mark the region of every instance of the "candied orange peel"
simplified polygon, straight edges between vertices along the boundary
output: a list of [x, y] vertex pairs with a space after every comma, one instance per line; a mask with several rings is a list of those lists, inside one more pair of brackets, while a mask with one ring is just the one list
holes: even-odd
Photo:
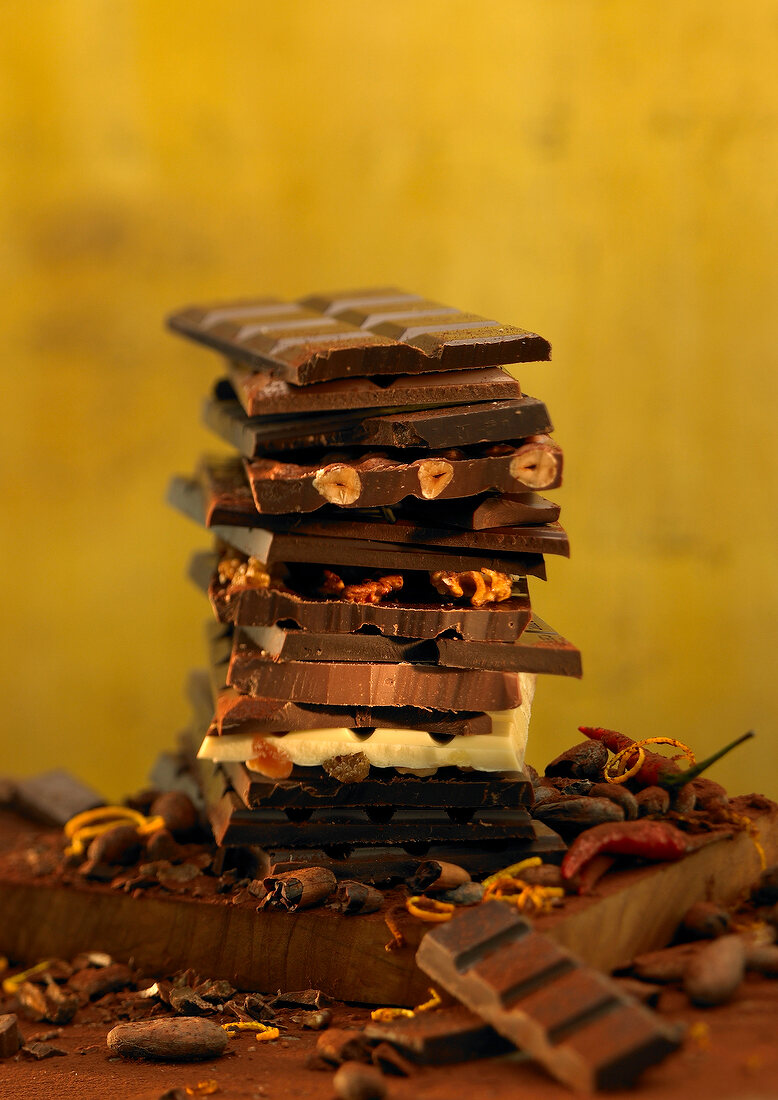
[[[613, 784], [623, 784], [639, 772], [645, 761], [646, 756], [643, 746], [648, 745], [668, 745], [678, 748], [692, 766], [697, 762], [694, 752], [682, 742], [674, 738], [659, 736], [641, 739], [623, 749], [612, 757], [605, 766], [603, 774], [606, 781]], [[680, 758], [680, 755], [668, 758], [673, 761]], [[623, 771], [617, 770], [621, 765], [625, 766]], [[632, 763], [628, 763], [632, 758], [635, 753], [635, 758]]]
[[444, 902], [422, 896], [411, 896], [406, 901], [406, 909], [412, 915], [423, 921], [431, 923], [442, 923], [450, 920], [456, 908], [454, 904]]
[[414, 1010], [396, 1007], [380, 1007], [371, 1011], [371, 1019], [375, 1022], [384, 1023], [388, 1023], [398, 1018], [412, 1018], [415, 1014]]
[[166, 827], [165, 819], [159, 815], [147, 816], [128, 807], [120, 806], [103, 806], [74, 815], [65, 825], [63, 830], [70, 843], [65, 850], [66, 855], [83, 855], [88, 842], [120, 825], [134, 825], [139, 835], [144, 836]]
[[542, 865], [542, 860], [538, 857], [530, 857], [506, 868], [488, 877], [483, 883], [484, 889], [483, 900], [494, 898], [516, 906], [520, 911], [548, 912], [554, 905], [556, 900], [564, 896], [564, 888], [527, 883], [521, 876], [521, 872], [529, 868]]
[[256, 1041], [271, 1041], [277, 1039], [280, 1034], [279, 1028], [270, 1026], [256, 1021], [232, 1021], [221, 1025], [222, 1029], [230, 1033], [236, 1033], [240, 1031], [247, 1031], [254, 1032]]
[[52, 964], [52, 960], [46, 960], [30, 967], [23, 971], [3, 980], [1, 987], [3, 992], [8, 995], [14, 995], [18, 987], [22, 985], [29, 977], [47, 970]]
[[432, 1011], [437, 1008], [442, 1004], [441, 998], [435, 989], [431, 987], [429, 988], [430, 998], [426, 1001], [416, 1006], [413, 1012], [418, 1013]]

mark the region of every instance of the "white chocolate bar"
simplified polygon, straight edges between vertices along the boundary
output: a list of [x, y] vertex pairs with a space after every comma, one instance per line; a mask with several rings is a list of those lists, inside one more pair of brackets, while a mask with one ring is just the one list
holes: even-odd
[[493, 732], [482, 735], [442, 735], [429, 733], [422, 729], [378, 728], [372, 731], [343, 728], [303, 730], [280, 734], [255, 735], [245, 734], [206, 735], [197, 756], [217, 762], [249, 762], [259, 755], [263, 743], [270, 742], [278, 755], [287, 757], [291, 764], [306, 767], [320, 766], [333, 756], [359, 752], [364, 754], [372, 766], [401, 768], [412, 771], [454, 766], [471, 768], [481, 771], [518, 771], [523, 767], [535, 680], [534, 674], [520, 674], [522, 703], [517, 709], [490, 712]]

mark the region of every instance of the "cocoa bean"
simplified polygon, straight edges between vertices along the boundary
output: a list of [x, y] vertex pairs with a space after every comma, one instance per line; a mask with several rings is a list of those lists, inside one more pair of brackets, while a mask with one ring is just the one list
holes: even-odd
[[700, 1006], [711, 1006], [721, 1004], [729, 1000], [742, 982], [745, 970], [746, 950], [743, 938], [729, 934], [705, 945], [690, 961], [685, 971], [683, 983], [685, 991], [694, 1004]]
[[118, 963], [103, 967], [89, 967], [74, 974], [68, 983], [68, 988], [75, 993], [80, 994], [87, 999], [95, 999], [103, 996], [107, 993], [120, 991], [130, 985], [133, 980], [133, 974], [128, 966]]
[[350, 1062], [343, 1065], [338, 1069], [333, 1078], [333, 1087], [339, 1100], [382, 1100], [387, 1094], [386, 1082], [378, 1070], [370, 1066]]
[[701, 949], [701, 945], [694, 943], [687, 943], [642, 954], [633, 960], [631, 968], [638, 977], [648, 982], [663, 983], [681, 981], [691, 960]]
[[175, 836], [179, 838], [194, 829], [198, 821], [197, 810], [189, 797], [181, 791], [169, 791], [158, 796], [151, 805], [150, 816], [159, 816], [164, 819], [166, 828]]
[[594, 784], [589, 792], [590, 796], [609, 799], [621, 807], [627, 820], [637, 819], [639, 810], [638, 803], [634, 795], [622, 784], [602, 782]]
[[545, 770], [545, 777], [558, 777], [581, 778], [597, 781], [602, 778], [604, 767], [608, 759], [608, 751], [603, 743], [591, 740], [586, 740], [565, 751], [549, 763]]
[[317, 1011], [301, 1013], [290, 1017], [291, 1021], [302, 1027], [310, 1030], [321, 1031], [329, 1027], [332, 1020], [332, 1013], [330, 1009], [325, 1008]]
[[725, 787], [706, 777], [702, 776], [691, 780], [689, 784], [695, 792], [697, 808], [710, 811], [716, 809], [727, 809], [729, 801]]
[[131, 825], [119, 825], [92, 839], [87, 849], [86, 857], [88, 862], [93, 864], [122, 865], [126, 866], [135, 862], [141, 851], [141, 840], [135, 827]]
[[746, 952], [746, 968], [772, 978], [778, 977], [778, 946], [771, 944], [747, 945]]
[[689, 936], [696, 939], [712, 939], [717, 938], [729, 932], [731, 925], [731, 919], [728, 913], [713, 903], [701, 901], [694, 904], [686, 913], [682, 922], [682, 930]]
[[408, 886], [413, 894], [451, 890], [464, 883], [471, 881], [471, 877], [468, 871], [456, 864], [435, 860], [426, 860], [419, 863], [413, 875], [408, 881]]
[[567, 880], [562, 879], [561, 870], [557, 865], [551, 864], [543, 864], [539, 866], [533, 866], [524, 868], [520, 873], [521, 880], [531, 885], [535, 885], [567, 888]]
[[690, 782], [675, 789], [671, 795], [671, 808], [681, 814], [686, 814], [690, 813], [695, 809], [697, 798], [696, 793]]
[[183, 857], [184, 849], [178, 843], [169, 830], [162, 828], [148, 835], [146, 839], [146, 855], [150, 861], [174, 861]]
[[110, 1031], [106, 1039], [108, 1047], [113, 1053], [126, 1058], [146, 1058], [162, 1061], [192, 1061], [218, 1057], [224, 1053], [229, 1041], [227, 1033], [219, 1026], [206, 1019], [186, 1017], [175, 1019], [163, 1019], [119, 1024]]
[[643, 789], [637, 793], [636, 798], [638, 806], [638, 815], [642, 817], [654, 815], [663, 815], [668, 812], [670, 805], [670, 796], [668, 791], [658, 786], [651, 786]]
[[624, 811], [620, 806], [608, 799], [580, 797], [581, 798], [566, 798], [533, 807], [533, 816], [554, 828], [564, 829], [567, 833], [579, 832], [602, 823], [624, 820]]

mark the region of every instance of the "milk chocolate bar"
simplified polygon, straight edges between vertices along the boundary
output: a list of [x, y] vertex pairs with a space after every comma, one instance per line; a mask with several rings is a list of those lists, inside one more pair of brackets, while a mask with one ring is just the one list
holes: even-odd
[[387, 600], [378, 604], [354, 603], [337, 599], [318, 598], [301, 595], [280, 582], [272, 582], [268, 588], [232, 587], [226, 582], [222, 583], [215, 568], [218, 556], [208, 553], [194, 555], [190, 567], [190, 575], [201, 588], [207, 590], [215, 615], [220, 622], [244, 626], [272, 627], [280, 623], [292, 624], [300, 629], [331, 636], [358, 631], [366, 627], [387, 636], [417, 639], [434, 638], [444, 633], [461, 638], [513, 642], [530, 622], [531, 613], [525, 578], [513, 585], [519, 594], [499, 603], [478, 607]]
[[518, 639], [510, 643], [469, 641], [444, 637], [423, 640], [387, 637], [380, 634], [340, 634], [318, 633], [278, 627], [244, 627], [245, 635], [272, 660], [395, 663], [400, 662], [436, 665], [466, 669], [475, 668], [581, 676], [580, 651], [535, 615], [527, 628]]
[[375, 380], [371, 378], [348, 378], [301, 387], [273, 378], [269, 371], [256, 371], [232, 362], [228, 367], [229, 380], [241, 404], [249, 417], [307, 414], [329, 411], [397, 407], [427, 408], [493, 400], [521, 398], [521, 385], [501, 367], [441, 372], [424, 375], [402, 375]]
[[528, 920], [496, 899], [455, 914], [451, 921], [427, 932], [415, 956], [420, 968], [492, 1027], [570, 1087], [584, 1091], [630, 1087], [645, 1068], [664, 1058], [679, 1045], [680, 1035], [649, 1010], [628, 997], [605, 975], [583, 966], [569, 952], [549, 938], [534, 931]]
[[534, 838], [533, 823], [528, 813], [520, 808], [476, 811], [479, 816], [467, 821], [456, 821], [443, 809], [398, 809], [388, 822], [372, 821], [367, 811], [359, 808], [310, 810], [310, 817], [303, 821], [292, 821], [280, 810], [247, 810], [235, 792], [228, 790], [219, 801], [208, 804], [208, 814], [216, 841], [220, 845], [258, 844], [264, 847], [287, 846], [303, 846], [310, 847], [353, 844], [383, 845], [426, 844], [460, 841], [466, 843], [483, 840], [518, 840]]
[[204, 406], [203, 419], [206, 425], [247, 457], [307, 448], [351, 446], [435, 449], [529, 437], [550, 432], [552, 426], [545, 404], [532, 397], [432, 408], [379, 408], [368, 414], [363, 410], [281, 417], [248, 417], [227, 380], [222, 380]]
[[285, 462], [270, 458], [246, 460], [246, 470], [257, 509], [260, 513], [283, 514], [314, 511], [329, 503], [345, 509], [395, 505], [408, 496], [425, 500], [467, 498], [491, 489], [514, 493], [524, 490], [549, 490], [561, 485], [562, 452], [549, 436], [540, 436], [525, 442], [492, 444], [467, 450], [453, 449], [436, 452], [410, 462], [399, 459], [392, 453], [317, 452], [303, 462]]
[[173, 330], [249, 365], [270, 371], [271, 377], [300, 385], [353, 376], [390, 375], [469, 368], [550, 359], [550, 344], [535, 333], [453, 309], [394, 288], [375, 288], [329, 295], [312, 295], [294, 302], [265, 298], [189, 308], [173, 314], [167, 321]]
[[411, 699], [415, 705], [440, 710], [501, 710], [517, 707], [522, 702], [517, 674], [482, 669], [464, 670], [422, 665], [287, 661], [275, 661], [265, 656], [239, 631], [236, 636], [226, 682], [240, 692], [306, 703], [348, 706], [394, 706]]
[[434, 516], [424, 516], [424, 504], [406, 514], [408, 501], [391, 510], [391, 520], [380, 509], [343, 511], [326, 505], [313, 515], [267, 515], [258, 513], [242, 463], [239, 459], [207, 457], [200, 461], [194, 478], [174, 477], [169, 490], [170, 501], [189, 516], [207, 527], [237, 525], [293, 534], [385, 541], [410, 545], [439, 546], [450, 549], [505, 551], [511, 553], [555, 553], [569, 556], [569, 544], [566, 533], [558, 523], [543, 518], [537, 523], [526, 522], [523, 526], [480, 527], [483, 503], [471, 506], [469, 500], [445, 503], [447, 522], [440, 524], [445, 514], [437, 510]]
[[515, 773], [490, 773], [487, 779], [483, 773], [464, 772], [454, 768], [440, 768], [434, 775], [421, 778], [387, 769], [372, 769], [362, 782], [343, 783], [331, 777], [321, 769], [295, 767], [287, 779], [271, 779], [251, 771], [241, 762], [226, 762], [220, 765], [235, 792], [248, 809], [305, 809], [347, 806], [362, 807], [412, 807], [505, 809], [532, 804], [532, 785], [526, 776]]

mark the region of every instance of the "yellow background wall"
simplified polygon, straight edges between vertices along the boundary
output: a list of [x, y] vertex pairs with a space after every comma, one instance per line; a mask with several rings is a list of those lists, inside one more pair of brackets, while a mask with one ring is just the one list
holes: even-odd
[[521, 371], [525, 390], [547, 400], [568, 457], [562, 516], [574, 542], [572, 561], [550, 561], [550, 583], [533, 587], [537, 610], [583, 648], [586, 674], [582, 683], [545, 679], [538, 691], [530, 757], [539, 763], [574, 740], [578, 723], [613, 725], [634, 735], [675, 734], [705, 752], [753, 726], [760, 737], [712, 773], [738, 790], [778, 791], [776, 671], [778, 478], [776, 349], [778, 118], [775, 47], [778, 10], [773, 2], [576, 0], [236, 2], [207, 0], [29, 0], [2, 6], [0, 89], [3, 421], [0, 436], [3, 513], [2, 770], [24, 773], [63, 763], [114, 796], [141, 784], [153, 758], [187, 721], [184, 674], [201, 660], [202, 600], [184, 578], [189, 551], [207, 540], [162, 504], [167, 478], [215, 442], [198, 426], [199, 404], [218, 368], [218, 359], [162, 332], [165, 311], [192, 300], [391, 283], [541, 332], [554, 344], [554, 362]]

